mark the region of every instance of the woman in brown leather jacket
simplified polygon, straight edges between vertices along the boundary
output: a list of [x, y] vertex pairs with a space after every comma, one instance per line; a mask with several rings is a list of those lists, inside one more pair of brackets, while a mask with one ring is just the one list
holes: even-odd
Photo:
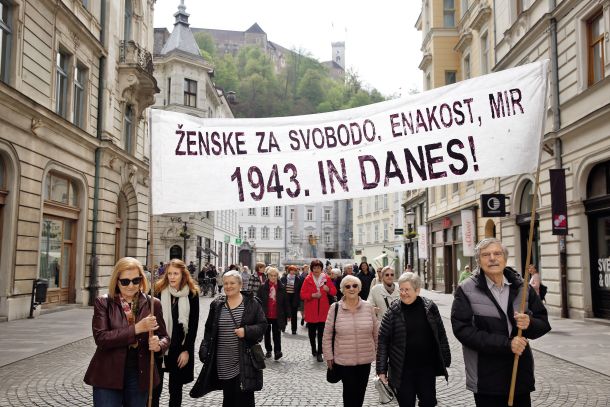
[[[109, 282], [108, 291], [111, 295], [98, 297], [95, 302], [92, 325], [94, 338], [97, 348], [88, 368], [84, 379], [85, 383], [93, 386], [93, 404], [97, 407], [145, 407], [148, 395], [150, 350], [157, 352], [165, 352], [169, 345], [169, 340], [162, 315], [161, 302], [154, 298], [154, 316], [151, 315], [149, 297], [144, 294], [148, 289], [148, 283], [141, 264], [137, 259], [127, 257], [119, 260], [116, 264]], [[154, 369], [154, 386], [159, 383], [158, 372]], [[147, 333], [152, 330], [156, 333], [150, 337]]]

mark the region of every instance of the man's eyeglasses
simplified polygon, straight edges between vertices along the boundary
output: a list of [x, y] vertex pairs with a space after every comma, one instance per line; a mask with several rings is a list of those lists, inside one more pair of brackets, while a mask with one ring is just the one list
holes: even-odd
[[356, 284], [351, 285], [347, 284], [344, 286], [346, 290], [347, 288], [348, 290], [354, 288], [352, 289], [357, 289], [358, 287], [358, 285]]
[[119, 280], [120, 284], [125, 287], [129, 286], [130, 282], [131, 283], [135, 286], [140, 284], [142, 280], [142, 276], [131, 279], [126, 278], [120, 279]]

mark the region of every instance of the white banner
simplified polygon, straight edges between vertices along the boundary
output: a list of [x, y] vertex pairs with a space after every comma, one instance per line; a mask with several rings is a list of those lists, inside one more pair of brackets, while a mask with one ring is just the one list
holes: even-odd
[[548, 61], [542, 61], [475, 78], [415, 95], [353, 109], [313, 115], [258, 119], [203, 119], [179, 113], [153, 109], [151, 130], [152, 146], [152, 214], [204, 211], [262, 206], [299, 204], [374, 195], [464, 181], [532, 172], [536, 169], [543, 123]]
[[461, 210], [462, 234], [463, 255], [469, 257], [474, 256], [474, 252], [476, 236], [474, 217], [474, 213], [472, 209]]
[[423, 225], [417, 227], [418, 239], [418, 259], [428, 259], [428, 237], [427, 226]]

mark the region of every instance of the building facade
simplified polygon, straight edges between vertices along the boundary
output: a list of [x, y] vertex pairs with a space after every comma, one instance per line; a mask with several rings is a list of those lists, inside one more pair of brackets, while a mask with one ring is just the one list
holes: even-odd
[[[232, 111], [222, 90], [216, 88], [213, 79], [214, 66], [203, 58], [189, 25], [189, 15], [181, 2], [175, 15], [175, 23], [171, 34], [164, 28], [155, 28], [154, 43], [154, 72], [160, 91], [153, 108], [182, 113], [204, 118], [220, 118], [233, 117]], [[183, 259], [188, 263], [192, 260], [199, 271], [204, 263], [211, 263], [221, 267], [233, 262], [236, 258], [235, 241], [237, 237], [237, 211], [229, 211], [185, 213], [153, 216], [154, 232], [153, 241], [154, 265], [175, 258]], [[188, 199], [188, 191], [183, 196], [176, 199]]]
[[23, 318], [29, 314], [33, 282], [39, 278], [47, 281], [48, 287], [45, 308], [66, 304], [88, 304], [107, 287], [112, 268], [118, 258], [130, 255], [146, 263], [149, 204], [149, 146], [146, 108], [151, 105], [158, 90], [152, 71], [152, 2], [136, 0], [107, 1], [103, 0], [46, 2], [26, 0], [1, 0], [0, 27], [2, 31], [0, 73], [0, 230], [3, 237], [0, 249], [0, 319]]
[[[568, 0], [547, 2], [530, 0], [514, 1], [495, 1], [498, 12], [494, 14], [497, 36], [494, 43], [496, 59], [494, 70], [501, 70], [528, 62], [550, 59], [550, 77], [539, 184], [537, 191], [538, 211], [536, 221], [537, 245], [534, 246], [543, 282], [549, 287], [545, 303], [551, 314], [574, 318], [594, 317], [610, 319], [609, 249], [610, 233], [610, 176], [610, 107], [608, 103], [610, 91], [610, 69], [608, 35], [610, 31], [610, 1], [572, 1]], [[521, 270], [525, 265], [527, 233], [526, 228], [530, 215], [526, 214], [535, 186], [535, 173], [500, 179], [500, 190], [511, 197], [511, 216], [501, 220], [501, 234], [513, 255], [515, 265]], [[568, 228], [569, 234], [565, 236], [553, 236], [549, 169], [565, 169]]]
[[250, 252], [250, 255], [245, 257], [250, 261], [245, 260], [240, 256], [240, 261], [251, 268], [255, 262], [262, 262], [266, 264], [278, 266], [282, 265], [287, 254], [286, 249], [286, 207], [282, 206], [272, 206], [270, 207], [265, 207], [241, 209], [238, 210], [239, 235], [242, 242], [247, 243], [242, 249]]
[[[401, 200], [402, 193], [396, 193], [378, 195], [362, 198], [353, 199], [353, 231], [354, 235], [353, 248], [353, 257], [357, 263], [367, 262], [375, 267], [392, 265], [397, 274], [405, 268], [404, 225], [404, 215]], [[402, 229], [403, 234], [398, 234], [396, 229]]]

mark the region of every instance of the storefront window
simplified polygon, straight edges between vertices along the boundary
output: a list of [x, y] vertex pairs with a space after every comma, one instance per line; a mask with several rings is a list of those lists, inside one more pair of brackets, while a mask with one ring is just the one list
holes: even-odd
[[445, 281], [444, 280], [444, 259], [443, 255], [444, 249], [443, 247], [434, 247], [433, 252], [435, 272], [434, 283], [435, 281], [435, 288], [438, 289], [438, 285], [444, 285]]
[[48, 288], [68, 288], [70, 252], [68, 246], [62, 247], [67, 235], [64, 232], [65, 226], [68, 230], [68, 241], [71, 234], [71, 221], [56, 219], [45, 217], [43, 221], [40, 243], [40, 268], [39, 273], [40, 277], [48, 280], [49, 284]]

